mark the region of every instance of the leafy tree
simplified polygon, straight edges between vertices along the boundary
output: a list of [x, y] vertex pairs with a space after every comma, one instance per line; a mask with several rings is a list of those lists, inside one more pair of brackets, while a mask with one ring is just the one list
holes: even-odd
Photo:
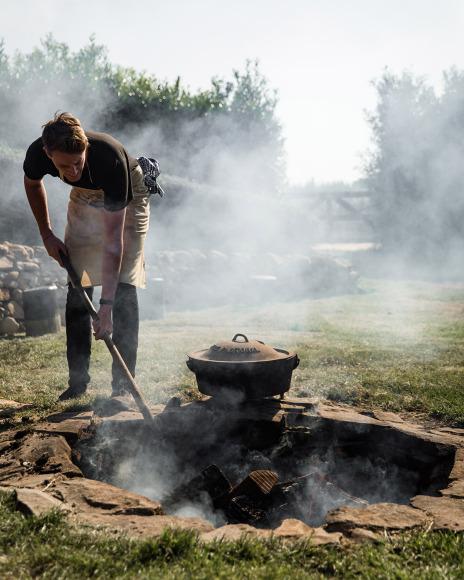
[[[109, 61], [106, 48], [91, 37], [87, 45], [73, 52], [66, 43], [57, 42], [50, 34], [31, 53], [18, 53], [8, 57], [4, 44], [0, 42], [0, 160], [6, 168], [0, 189], [0, 210], [14, 197], [20, 215], [25, 206], [20, 163], [9, 160], [4, 152], [11, 149], [23, 151], [40, 132], [40, 126], [59, 110], [69, 110], [80, 118], [84, 126], [110, 132], [122, 140], [132, 155], [149, 154], [160, 159], [162, 172], [198, 182], [224, 186], [232, 190], [273, 194], [281, 190], [285, 172], [281, 130], [275, 116], [276, 96], [261, 73], [256, 62], [248, 62], [243, 72], [233, 71], [232, 80], [213, 78], [209, 87], [195, 93], [184, 86], [179, 77], [172, 83], [160, 80], [154, 75], [115, 65]], [[166, 201], [167, 205], [179, 203], [186, 188], [172, 192]], [[63, 200], [50, 199], [51, 207], [59, 203], [59, 215], [65, 215]], [[2, 219], [0, 211], [0, 231], [4, 231]]]
[[106, 49], [92, 38], [87, 45], [75, 52], [49, 35], [42, 41], [40, 46], [27, 54], [16, 53], [11, 59], [6, 54], [4, 46], [0, 44], [0, 121], [3, 129], [2, 140], [15, 147], [24, 147], [37, 132], [39, 123], [49, 119], [56, 110], [70, 110], [80, 117], [86, 126], [96, 126], [123, 135], [136, 136], [152, 127], [152, 135], [145, 138], [150, 141], [157, 137], [162, 140], [164, 149], [175, 152], [166, 160], [170, 172], [207, 181], [211, 175], [211, 163], [203, 161], [200, 171], [191, 175], [188, 151], [196, 158], [204, 147], [235, 157], [241, 150], [243, 159], [256, 152], [256, 175], [267, 175], [266, 187], [274, 190], [281, 185], [283, 177], [283, 145], [279, 126], [275, 118], [276, 99], [260, 71], [257, 63], [247, 63], [244, 72], [234, 71], [232, 81], [214, 78], [209, 89], [193, 93], [183, 86], [179, 77], [173, 84], [158, 80], [155, 76], [129, 68], [112, 65], [108, 60]]
[[386, 71], [379, 81], [375, 82], [378, 98], [376, 110], [369, 118], [375, 145], [367, 167], [368, 183], [374, 197], [376, 223], [379, 235], [386, 248], [406, 255], [420, 261], [432, 260], [438, 262], [453, 260], [462, 249], [464, 241], [462, 222], [464, 215], [464, 167], [462, 163], [464, 148], [464, 74], [455, 70], [444, 73], [444, 90], [440, 96], [422, 79], [407, 73], [398, 76]]

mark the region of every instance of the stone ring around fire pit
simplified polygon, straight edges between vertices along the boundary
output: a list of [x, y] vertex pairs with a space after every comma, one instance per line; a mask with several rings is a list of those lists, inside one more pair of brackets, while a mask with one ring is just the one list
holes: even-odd
[[41, 514], [53, 508], [66, 511], [71, 521], [102, 526], [136, 536], [158, 536], [167, 526], [193, 530], [205, 541], [221, 538], [233, 539], [245, 534], [258, 537], [309, 538], [314, 544], [378, 538], [385, 530], [392, 532], [411, 529], [446, 529], [464, 532], [464, 438], [462, 430], [447, 428], [428, 429], [405, 421], [390, 413], [364, 414], [348, 407], [304, 399], [251, 401], [225, 412], [212, 398], [183, 405], [153, 407], [158, 440], [149, 439], [141, 414], [129, 411], [102, 418], [90, 411], [56, 415], [26, 431], [6, 431], [1, 434], [0, 489], [14, 491], [18, 508], [27, 513]]
[[299, 365], [299, 359], [297, 354], [265, 344], [258, 340], [249, 340], [245, 334], [236, 334], [231, 341], [218, 341], [209, 348], [188, 353], [187, 367], [195, 373], [199, 390], [206, 395], [225, 398], [236, 401], [263, 398], [278, 395], [282, 397], [290, 388], [292, 373]]

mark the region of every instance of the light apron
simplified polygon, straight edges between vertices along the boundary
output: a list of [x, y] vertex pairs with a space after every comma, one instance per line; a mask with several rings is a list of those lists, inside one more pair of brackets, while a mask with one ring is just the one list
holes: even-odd
[[[84, 287], [102, 285], [102, 265], [104, 238], [104, 194], [103, 190], [93, 190], [77, 187], [73, 187], [70, 194], [65, 235], [65, 244], [69, 252], [71, 261]], [[148, 229], [150, 208], [148, 190], [144, 182], [141, 168], [138, 164], [131, 172], [133, 199], [126, 208], [123, 241], [123, 254], [119, 281], [139, 287], [145, 287], [145, 268], [143, 248]]]

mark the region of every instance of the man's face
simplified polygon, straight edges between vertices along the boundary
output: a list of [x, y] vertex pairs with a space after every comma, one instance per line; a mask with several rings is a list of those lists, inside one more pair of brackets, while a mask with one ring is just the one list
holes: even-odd
[[67, 153], [55, 150], [51, 152], [45, 150], [46, 153], [60, 173], [64, 177], [71, 182], [76, 182], [81, 178], [85, 162], [86, 152], [78, 153]]

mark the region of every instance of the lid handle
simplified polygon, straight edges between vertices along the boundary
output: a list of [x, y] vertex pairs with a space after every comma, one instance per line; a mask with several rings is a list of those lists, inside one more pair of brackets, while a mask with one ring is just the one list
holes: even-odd
[[[234, 342], [249, 342], [247, 336], [243, 334], [239, 333], [235, 335], [232, 340]], [[237, 339], [238, 337], [241, 337], [245, 340], [243, 341], [238, 341]]]

